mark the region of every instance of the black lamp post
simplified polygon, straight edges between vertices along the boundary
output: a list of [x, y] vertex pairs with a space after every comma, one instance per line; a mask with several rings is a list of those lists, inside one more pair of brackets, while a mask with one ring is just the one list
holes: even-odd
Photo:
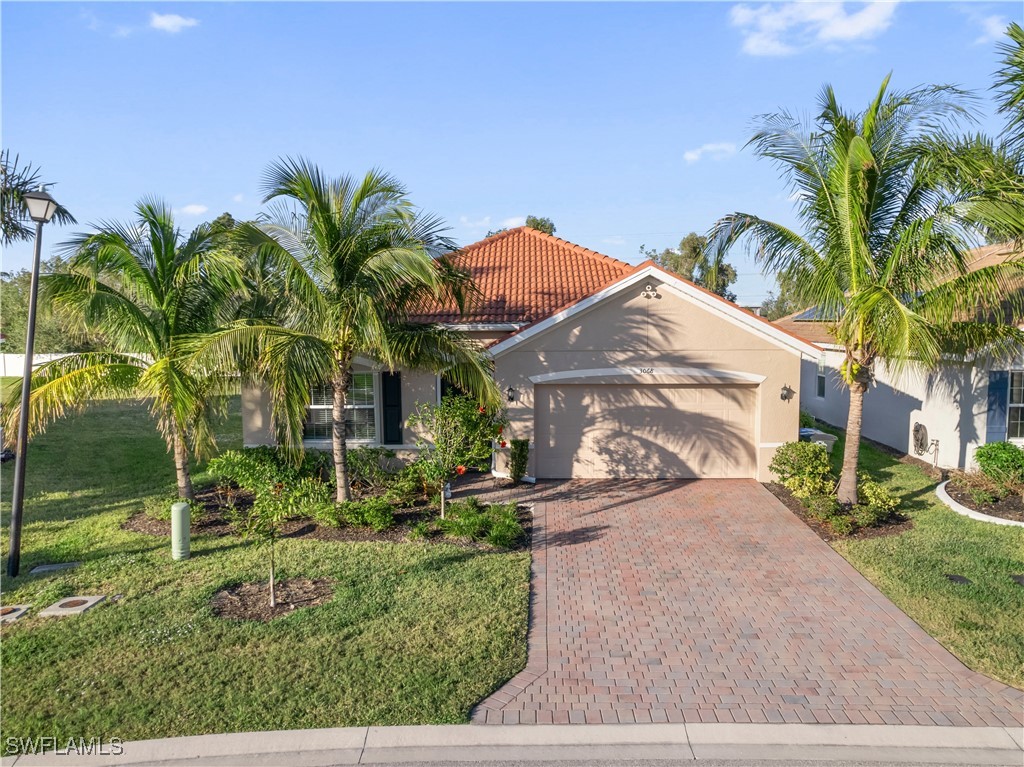
[[59, 205], [41, 186], [37, 191], [27, 192], [22, 196], [31, 217], [36, 224], [35, 249], [31, 278], [26, 337], [26, 346], [16, 449], [16, 457], [10, 533], [10, 550], [7, 565], [7, 575], [14, 578], [19, 574], [21, 529], [24, 499], [25, 470], [28, 436], [28, 423], [35, 326], [41, 253], [42, 226], [51, 220]]

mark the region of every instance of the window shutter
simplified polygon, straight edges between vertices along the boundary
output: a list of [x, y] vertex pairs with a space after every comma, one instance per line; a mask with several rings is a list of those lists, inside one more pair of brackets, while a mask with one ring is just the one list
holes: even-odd
[[401, 380], [399, 372], [382, 372], [381, 377], [382, 409], [383, 426], [382, 430], [383, 444], [403, 444], [403, 429], [401, 395]]
[[1009, 371], [989, 371], [987, 406], [986, 443], [1005, 441], [1007, 436], [1007, 427], [1009, 384]]

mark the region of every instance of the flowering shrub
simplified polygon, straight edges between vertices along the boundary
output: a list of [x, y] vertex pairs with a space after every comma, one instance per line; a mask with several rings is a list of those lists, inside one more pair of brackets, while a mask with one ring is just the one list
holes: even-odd
[[835, 485], [835, 480], [832, 474], [827, 451], [822, 444], [807, 442], [788, 442], [778, 448], [769, 467], [779, 478], [780, 483], [788, 489], [795, 496], [802, 499], [831, 493]]

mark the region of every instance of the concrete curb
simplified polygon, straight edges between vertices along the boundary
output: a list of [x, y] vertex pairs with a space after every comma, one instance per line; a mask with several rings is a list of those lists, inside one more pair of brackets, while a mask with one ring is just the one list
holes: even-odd
[[1020, 765], [1024, 760], [1024, 736], [1019, 728], [987, 727], [779, 724], [691, 724], [492, 726], [483, 727], [462, 725], [345, 728], [208, 735], [124, 743], [122, 754], [90, 755], [52, 753], [3, 758], [2, 766], [33, 767], [141, 767], [145, 765], [314, 765], [407, 762], [471, 762], [513, 760], [528, 761], [637, 759], [687, 761], [709, 759], [747, 759], [901, 761], [988, 765]]
[[949, 481], [948, 480], [943, 482], [936, 487], [935, 493], [940, 500], [952, 510], [959, 514], [975, 520], [1000, 525], [1009, 526], [1024, 527], [1024, 522], [1022, 522], [995, 517], [975, 511], [961, 504], [953, 499], [948, 493], [945, 488]]

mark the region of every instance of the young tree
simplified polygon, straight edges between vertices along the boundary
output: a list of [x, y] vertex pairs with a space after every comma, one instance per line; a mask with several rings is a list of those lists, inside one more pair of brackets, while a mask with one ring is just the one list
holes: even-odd
[[[137, 204], [135, 223], [105, 223], [94, 233], [77, 235], [64, 247], [70, 258], [66, 272], [44, 276], [41, 287], [44, 296], [62, 314], [76, 318], [105, 337], [112, 351], [77, 353], [40, 366], [33, 375], [30, 408], [30, 430], [39, 431], [50, 420], [102, 396], [146, 398], [174, 460], [179, 497], [191, 500], [194, 496], [189, 467], [189, 453], [205, 454], [216, 445], [210, 421], [217, 413], [226, 379], [187, 366], [180, 347], [183, 339], [211, 331], [219, 302], [238, 287], [236, 260], [218, 251], [216, 236], [204, 224], [185, 237], [175, 225], [170, 209], [160, 201], [144, 200]], [[10, 424], [17, 424], [19, 405], [14, 395], [7, 403]]]
[[441, 519], [445, 517], [445, 488], [453, 477], [471, 468], [482, 470], [487, 467], [493, 452], [493, 439], [498, 437], [507, 420], [502, 410], [490, 411], [469, 397], [449, 393], [437, 406], [422, 402], [408, 421], [411, 426], [420, 428], [423, 435], [416, 441], [421, 450], [420, 461], [425, 471], [425, 478], [441, 495]]
[[[551, 218], [528, 215], [525, 221], [525, 226], [545, 233], [551, 235], [555, 234], [556, 228]], [[488, 231], [485, 237], [490, 237], [508, 231], [508, 226], [500, 229]]]
[[856, 114], [842, 110], [831, 87], [823, 89], [814, 123], [805, 124], [786, 110], [765, 116], [750, 143], [759, 156], [773, 160], [796, 193], [801, 232], [747, 213], [732, 213], [718, 221], [712, 231], [712, 253], [719, 258], [741, 239], [751, 244], [767, 270], [781, 272], [792, 280], [798, 299], [832, 321], [833, 334], [846, 353], [841, 373], [851, 395], [838, 500], [845, 504], [857, 503], [857, 466], [864, 398], [875, 363], [881, 360], [897, 372], [908, 365], [935, 367], [947, 353], [963, 354], [978, 350], [1004, 351], [1024, 343], [1024, 335], [1014, 325], [974, 320], [1000, 314], [1013, 282], [1022, 272], [1019, 261], [969, 271], [969, 250], [980, 236], [981, 222], [965, 216], [973, 201], [985, 199], [989, 191], [975, 184], [965, 189], [939, 168], [934, 149], [943, 143], [948, 129], [969, 115], [963, 93], [951, 87], [927, 87], [905, 92], [889, 92], [887, 77], [866, 109]]
[[712, 263], [707, 256], [707, 238], [692, 231], [682, 239], [677, 248], [667, 248], [659, 251], [641, 246], [640, 254], [653, 261], [659, 266], [717, 294], [732, 302], [737, 298], [728, 288], [738, 279], [733, 265], [724, 262]]
[[501, 402], [485, 352], [467, 336], [438, 324], [411, 322], [416, 310], [441, 299], [462, 308], [473, 284], [443, 256], [454, 249], [437, 218], [418, 213], [407, 199], [405, 188], [392, 177], [373, 170], [361, 178], [327, 178], [319, 168], [304, 159], [283, 159], [270, 166], [264, 182], [265, 201], [289, 201], [298, 211], [279, 206], [271, 220], [237, 226], [237, 237], [282, 287], [277, 304], [254, 308], [250, 317], [233, 321], [192, 347], [198, 358], [236, 366], [240, 357], [255, 361], [250, 375], [268, 387], [272, 402], [273, 418], [282, 445], [300, 451], [311, 390], [327, 386], [332, 399], [332, 438], [337, 502], [351, 500], [346, 441], [346, 404], [356, 355], [374, 359], [389, 368], [427, 369], [444, 374], [461, 389], [487, 405]]

